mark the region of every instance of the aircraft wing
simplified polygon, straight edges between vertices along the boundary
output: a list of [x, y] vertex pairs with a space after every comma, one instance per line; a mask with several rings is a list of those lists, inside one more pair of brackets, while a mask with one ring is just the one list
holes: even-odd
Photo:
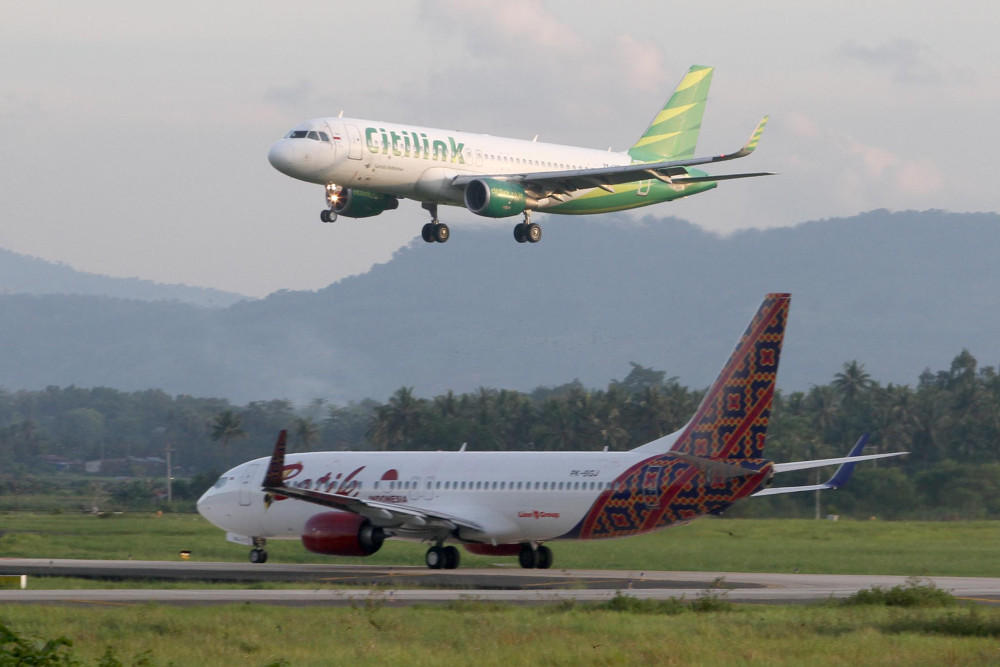
[[775, 473], [814, 468], [830, 465], [840, 464], [834, 474], [825, 483], [803, 486], [766, 488], [751, 495], [760, 496], [840, 488], [849, 480], [858, 462], [868, 460], [898, 456], [908, 454], [908, 452], [901, 452], [867, 455], [859, 455], [867, 444], [870, 434], [863, 434], [852, 448], [847, 457], [774, 464], [773, 469]]
[[552, 197], [556, 198], [579, 190], [597, 188], [612, 191], [612, 186], [654, 178], [670, 185], [681, 185], [697, 182], [727, 180], [770, 175], [774, 172], [762, 172], [708, 176], [690, 176], [686, 167], [732, 160], [750, 155], [755, 149], [769, 117], [765, 116], [758, 125], [748, 142], [736, 152], [717, 156], [594, 168], [574, 170], [488, 175], [461, 174], [452, 179], [452, 185], [463, 187], [472, 181], [481, 178], [488, 178], [519, 183], [528, 193], [537, 198]]
[[284, 463], [287, 438], [287, 430], [281, 430], [262, 485], [262, 490], [273, 495], [291, 498], [361, 515], [384, 527], [407, 525], [408, 528], [430, 526], [452, 528], [462, 527], [483, 532], [483, 527], [474, 522], [452, 515], [436, 512], [430, 512], [400, 504], [373, 501], [340, 494], [331, 494], [318, 491], [285, 486], [282, 474]]

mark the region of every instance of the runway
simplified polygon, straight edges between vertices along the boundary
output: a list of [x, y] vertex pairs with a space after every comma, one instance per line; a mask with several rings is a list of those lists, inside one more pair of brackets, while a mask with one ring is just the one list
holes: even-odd
[[[609, 600], [620, 591], [636, 598], [668, 599], [672, 597], [692, 600], [707, 594], [719, 595], [732, 602], [757, 603], [803, 603], [843, 597], [874, 586], [885, 588], [907, 584], [905, 576], [696, 572], [658, 572], [586, 570], [525, 570], [517, 568], [460, 569], [446, 572], [417, 567], [384, 567], [314, 564], [257, 564], [208, 562], [0, 559], [0, 574], [28, 574], [27, 590], [0, 590], [0, 603], [119, 604], [158, 603], [192, 605], [250, 602], [265, 604], [297, 606], [327, 606], [348, 605], [374, 599], [386, 604], [437, 604], [460, 600], [541, 604], [570, 600], [589, 602]], [[31, 584], [46, 576], [80, 577], [102, 580], [145, 580], [232, 583], [234, 588], [39, 590]], [[986, 604], [1000, 604], [1000, 578], [926, 577], [921, 583], [929, 582], [961, 599]], [[295, 582], [296, 588], [248, 589], [236, 586], [264, 582]], [[315, 587], [303, 587], [302, 583], [314, 583]]]

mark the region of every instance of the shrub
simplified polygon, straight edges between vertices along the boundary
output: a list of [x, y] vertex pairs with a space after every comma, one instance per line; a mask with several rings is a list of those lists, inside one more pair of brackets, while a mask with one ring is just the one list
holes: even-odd
[[911, 607], [938, 607], [955, 605], [956, 599], [949, 593], [939, 588], [929, 581], [918, 577], [909, 577], [904, 585], [898, 585], [888, 589], [877, 586], [861, 590], [843, 600], [842, 605], [869, 605]]

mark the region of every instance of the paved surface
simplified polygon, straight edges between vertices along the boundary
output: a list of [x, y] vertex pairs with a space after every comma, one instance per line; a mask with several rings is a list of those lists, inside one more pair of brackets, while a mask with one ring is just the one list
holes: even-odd
[[[172, 604], [209, 604], [247, 602], [286, 605], [347, 605], [374, 598], [386, 604], [441, 603], [462, 599], [527, 603], [549, 603], [562, 600], [599, 601], [610, 599], [618, 590], [638, 598], [666, 599], [672, 597], [692, 599], [719, 585], [728, 601], [767, 603], [816, 601], [850, 594], [876, 585], [886, 588], [907, 583], [904, 576], [690, 572], [654, 572], [583, 570], [461, 569], [453, 571], [436, 571], [415, 567], [369, 567], [330, 565], [208, 563], [204, 562], [0, 559], [0, 574], [29, 574], [29, 590], [0, 590], [0, 604], [16, 602], [78, 604], [129, 604], [153, 601]], [[232, 589], [174, 589], [32, 590], [31, 577], [46, 575], [111, 579], [180, 580], [242, 583], [265, 581], [315, 582], [316, 588], [260, 590]], [[1000, 578], [931, 577], [926, 580], [958, 597], [985, 604], [1000, 604]]]

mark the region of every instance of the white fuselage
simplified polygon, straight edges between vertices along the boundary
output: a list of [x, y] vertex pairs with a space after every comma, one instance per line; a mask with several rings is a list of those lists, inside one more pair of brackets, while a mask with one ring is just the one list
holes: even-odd
[[[628, 154], [486, 135], [350, 118], [323, 118], [305, 121], [272, 146], [268, 156], [270, 163], [282, 173], [303, 181], [320, 184], [331, 184], [431, 202], [463, 205], [464, 189], [449, 184], [455, 176], [522, 174], [627, 165], [632, 161]], [[561, 203], [554, 200], [539, 202], [538, 208]]]
[[[482, 527], [482, 531], [462, 528], [460, 539], [493, 544], [555, 539], [569, 532], [581, 521], [602, 491], [608, 489], [627, 468], [649, 457], [649, 452], [319, 452], [288, 455], [285, 468], [287, 486], [354, 496], [369, 501], [400, 505], [434, 515], [457, 516]], [[299, 539], [308, 518], [331, 509], [293, 499], [277, 499], [268, 506], [261, 488], [269, 459], [261, 458], [242, 464], [224, 474], [198, 502], [198, 511], [217, 526], [235, 535]], [[442, 537], [437, 530], [416, 523], [394, 531], [395, 536], [420, 540]]]

